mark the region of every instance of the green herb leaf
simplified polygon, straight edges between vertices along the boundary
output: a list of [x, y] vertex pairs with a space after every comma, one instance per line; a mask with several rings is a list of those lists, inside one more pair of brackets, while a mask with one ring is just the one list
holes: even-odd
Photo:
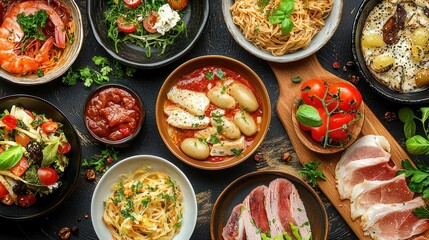
[[238, 149], [234, 148], [232, 150], [231, 148], [231, 152], [235, 155], [233, 156], [239, 156], [243, 151], [243, 149]]
[[206, 79], [211, 80], [212, 80], [214, 76], [213, 72], [207, 72], [205, 75]]
[[285, 18], [282, 23], [281, 27], [282, 31], [282, 34], [285, 35], [291, 32], [294, 26], [294, 25], [291, 19], [289, 18]]
[[413, 111], [409, 108], [408, 107], [404, 107], [404, 108], [399, 109], [398, 114], [398, 116], [401, 122], [408, 122], [413, 120], [415, 116]]
[[298, 83], [302, 81], [302, 78], [298, 76], [297, 76], [293, 78], [292, 77], [292, 82], [297, 83]]
[[408, 152], [415, 155], [429, 154], [429, 140], [425, 138], [420, 135], [416, 135], [406, 140], [405, 144]]
[[281, 23], [281, 27], [282, 33], [283, 35], [287, 34], [291, 32], [294, 26], [294, 25], [290, 17], [293, 11], [294, 7], [294, 0], [282, 0], [279, 8], [274, 10], [272, 15], [269, 18], [269, 23], [272, 24], [276, 24]]
[[23, 154], [23, 150], [21, 145], [16, 145], [18, 146], [14, 146], [10, 147], [6, 150], [0, 154], [0, 170], [5, 170], [9, 169], [18, 163], [21, 158], [22, 158]]
[[303, 176], [307, 178], [307, 180], [312, 187], [316, 187], [317, 185], [317, 180], [319, 179], [326, 180], [326, 177], [321, 170], [318, 169], [318, 168], [321, 163], [322, 162], [312, 161], [311, 162], [303, 163], [303, 169], [298, 172]]
[[404, 128], [404, 132], [406, 139], [408, 139], [414, 136], [416, 132], [416, 125], [415, 121], [407, 121], [406, 123], [405, 121]]
[[224, 73], [221, 69], [217, 69], [215, 73], [218, 78], [222, 80], [224, 80], [225, 72]]
[[104, 57], [100, 56], [94, 56], [92, 59], [93, 62], [98, 66], [104, 67], [110, 65], [108, 59]]
[[17, 15], [17, 19], [16, 20], [19, 25], [24, 33], [24, 37], [22, 41], [26, 43], [28, 39], [35, 38], [40, 40], [44, 40], [45, 39], [45, 35], [43, 34], [42, 30], [45, 26], [48, 15], [45, 10], [40, 10], [26, 16], [23, 12]]
[[59, 138], [58, 139], [51, 142], [42, 150], [43, 155], [43, 159], [41, 165], [44, 166], [48, 166], [52, 164], [57, 158], [57, 155], [58, 147], [60, 143]]
[[397, 175], [404, 174], [406, 175], [404, 176], [410, 179], [406, 182], [410, 190], [416, 193], [423, 193], [422, 197], [426, 199], [429, 199], [429, 170], [428, 166], [424, 163], [422, 162], [418, 163], [418, 166], [423, 166], [419, 169], [418, 169], [412, 166], [411, 162], [408, 160], [402, 160], [401, 164], [403, 168], [403, 169], [398, 170]]
[[420, 218], [429, 218], [429, 205], [426, 205], [426, 207], [420, 207], [416, 208], [413, 212], [414, 215]]
[[323, 123], [318, 111], [315, 107], [306, 104], [302, 104], [298, 109], [296, 113], [296, 119], [301, 123], [307, 126], [312, 127], [317, 127], [322, 125]]
[[424, 107], [420, 108], [420, 109], [422, 113], [422, 117], [421, 122], [422, 120], [423, 125], [425, 125], [425, 123], [429, 117], [429, 108], [427, 107]]

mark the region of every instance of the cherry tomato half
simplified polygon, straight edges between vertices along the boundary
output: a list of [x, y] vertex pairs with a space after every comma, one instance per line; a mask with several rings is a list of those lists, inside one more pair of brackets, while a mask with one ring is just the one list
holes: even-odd
[[329, 95], [326, 100], [329, 101], [328, 99], [336, 99], [332, 103], [328, 105], [328, 110], [333, 111], [338, 104], [338, 109], [347, 112], [358, 109], [362, 102], [362, 97], [360, 93], [357, 88], [350, 84], [343, 82], [338, 82], [340, 83], [331, 84], [328, 91]]
[[350, 126], [350, 124], [354, 119], [356, 115], [356, 114], [341, 113], [337, 113], [337, 114], [332, 115], [329, 120], [329, 129], [330, 133], [329, 134], [333, 142], [342, 142], [346, 141], [349, 137], [350, 132], [351, 134], [352, 126]]
[[302, 85], [301, 90], [301, 98], [304, 103], [308, 105], [310, 105], [316, 108], [320, 108], [324, 106], [323, 105], [320, 99], [324, 99], [323, 98], [327, 90], [324, 82], [320, 79], [312, 79], [307, 81]]
[[58, 178], [59, 178], [58, 175], [54, 169], [50, 167], [42, 167], [38, 169], [37, 173], [40, 180], [44, 185], [51, 185], [57, 182]]
[[8, 114], [9, 115], [5, 115], [1, 120], [6, 127], [6, 129], [11, 130], [15, 128], [16, 127], [18, 122], [16, 118], [12, 115]]
[[24, 207], [29, 207], [33, 205], [36, 201], [36, 198], [34, 194], [28, 193], [30, 194], [23, 195], [19, 195], [18, 198], [18, 202], [19, 206]]
[[15, 137], [15, 142], [19, 144], [24, 147], [27, 146], [30, 141], [30, 138], [25, 134], [21, 132], [16, 131], [15, 134], [14, 139]]
[[183, 9], [187, 6], [188, 0], [167, 0], [167, 1], [170, 5], [172, 9], [177, 10], [179, 11]]
[[141, 0], [123, 0], [127, 7], [134, 8], [140, 5], [141, 4]]
[[13, 174], [19, 177], [22, 176], [29, 166], [27, 159], [24, 157], [22, 157], [18, 163], [13, 166], [13, 167], [9, 169]]
[[58, 147], [58, 148], [57, 152], [61, 154], [66, 154], [71, 150], [71, 146], [70, 143], [66, 142], [62, 142]]
[[54, 132], [58, 129], [58, 125], [57, 123], [52, 121], [53, 120], [49, 120], [49, 121], [42, 123], [41, 127], [43, 132], [47, 134]]
[[154, 28], [155, 24], [157, 21], [158, 17], [158, 13], [155, 11], [150, 11], [150, 12], [149, 16], [143, 19], [143, 25], [146, 31], [150, 33], [155, 33], [158, 31], [156, 30], [158, 29]]
[[8, 192], [5, 186], [0, 182], [0, 199], [5, 197], [8, 193]]
[[122, 17], [118, 17], [118, 19], [116, 21], [118, 27], [120, 31], [124, 32], [125, 33], [130, 33], [134, 32], [137, 28], [137, 25], [135, 23], [127, 22]]

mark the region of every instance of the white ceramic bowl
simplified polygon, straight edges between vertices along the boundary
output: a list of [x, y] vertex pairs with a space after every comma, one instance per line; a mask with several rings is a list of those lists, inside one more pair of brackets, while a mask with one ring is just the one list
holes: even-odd
[[103, 201], [112, 193], [111, 190], [112, 185], [120, 181], [118, 177], [122, 174], [131, 174], [136, 170], [144, 165], [151, 165], [151, 171], [161, 171], [169, 175], [180, 186], [183, 196], [184, 209], [183, 210], [183, 222], [179, 232], [173, 239], [175, 240], [190, 239], [195, 227], [198, 213], [196, 198], [192, 185], [182, 171], [170, 162], [160, 157], [148, 155], [137, 155], [125, 159], [116, 164], [105, 173], [98, 183], [92, 197], [91, 208], [91, 220], [96, 233], [99, 239], [108, 240], [113, 239], [102, 219], [104, 210]]
[[281, 56], [275, 56], [268, 52], [258, 48], [252, 43], [247, 40], [238, 26], [233, 23], [231, 14], [229, 10], [233, 4], [235, 0], [222, 0], [222, 10], [225, 22], [229, 31], [233, 37], [243, 48], [257, 57], [268, 61], [281, 63], [292, 62], [305, 58], [316, 52], [328, 42], [333, 35], [340, 22], [343, 8], [343, 0], [333, 0], [333, 6], [330, 15], [325, 20], [325, 26], [316, 34], [307, 48], [299, 50], [293, 53], [289, 53]]

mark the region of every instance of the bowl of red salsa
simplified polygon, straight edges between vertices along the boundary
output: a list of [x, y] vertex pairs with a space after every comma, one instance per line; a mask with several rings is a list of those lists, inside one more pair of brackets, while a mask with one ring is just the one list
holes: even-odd
[[114, 146], [124, 145], [136, 137], [140, 131], [145, 115], [143, 102], [139, 95], [129, 87], [121, 84], [106, 84], [94, 90], [88, 97], [85, 104], [83, 117], [87, 128], [92, 137], [104, 144]]
[[156, 119], [158, 130], [164, 142], [170, 151], [179, 159], [190, 165], [201, 169], [212, 170], [224, 169], [238, 164], [250, 157], [255, 151], [263, 140], [268, 130], [271, 119], [270, 100], [264, 84], [257, 74], [246, 65], [234, 59], [223, 56], [211, 55], [194, 58], [182, 64], [169, 75], [159, 91], [156, 106]]

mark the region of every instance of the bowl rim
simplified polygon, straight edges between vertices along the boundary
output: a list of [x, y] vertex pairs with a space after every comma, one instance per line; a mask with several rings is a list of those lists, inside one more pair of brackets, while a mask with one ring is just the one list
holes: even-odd
[[[155, 114], [158, 131], [164, 143], [170, 151], [174, 155], [182, 161], [191, 166], [205, 170], [221, 170], [235, 166], [249, 158], [258, 148], [265, 138], [268, 132], [271, 120], [271, 105], [270, 98], [264, 83], [257, 73], [255, 72], [248, 66], [242, 62], [233, 58], [221, 55], [205, 55], [193, 58], [183, 63], [167, 76], [167, 77], [160, 89], [157, 97]], [[171, 77], [181, 72], [184, 67], [196, 62], [203, 62], [208, 59], [215, 59], [228, 62], [233, 62], [243, 67], [246, 71], [255, 76], [256, 81], [261, 85], [261, 93], [265, 96], [261, 96], [261, 101], [263, 99], [267, 101], [268, 108], [263, 110], [268, 116], [265, 127], [260, 128], [264, 130], [257, 133], [262, 135], [259, 142], [252, 142], [253, 150], [249, 151], [246, 155], [241, 156], [238, 160], [232, 161], [228, 164], [218, 164], [223, 162], [222, 161], [209, 166], [204, 166], [197, 163], [206, 161], [196, 161], [196, 163], [191, 162], [181, 156], [167, 141], [168, 136], [165, 136], [161, 128], [161, 122], [164, 118], [163, 113], [163, 106], [159, 105], [165, 101], [166, 96], [162, 95], [162, 90], [173, 83], [178, 81], [178, 78], [174, 79]], [[194, 65], [193, 70], [202, 66], [198, 65]], [[216, 64], [227, 68], [229, 67], [224, 64]]]
[[60, 115], [64, 118], [66, 122], [71, 128], [74, 133], [75, 133], [76, 137], [77, 144], [79, 147], [77, 154], [78, 166], [78, 170], [74, 173], [71, 184], [70, 189], [66, 191], [64, 195], [60, 198], [58, 202], [57, 202], [52, 205], [47, 209], [38, 213], [28, 216], [23, 217], [19, 217], [5, 216], [0, 213], [0, 217], [2, 218], [16, 220], [28, 220], [40, 217], [45, 215], [53, 211], [59, 207], [65, 200], [69, 198], [76, 189], [80, 174], [81, 164], [82, 151], [80, 138], [77, 131], [75, 127], [61, 110], [53, 104], [46, 100], [42, 98], [35, 96], [27, 94], [13, 94], [6, 96], [0, 97], [0, 102], [8, 99], [19, 98], [29, 98], [37, 100], [45, 103], [53, 108], [60, 113]]
[[[99, 225], [106, 226], [101, 219], [95, 218], [99, 215], [95, 211], [95, 209], [100, 208], [100, 203], [95, 201], [96, 196], [101, 194], [102, 183], [108, 180], [105, 179], [111, 179], [113, 183], [117, 183], [119, 175], [113, 177], [109, 175], [116, 171], [119, 172], [115, 169], [126, 168], [123, 166], [132, 165], [138, 165], [142, 166], [145, 164], [144, 160], [153, 161], [159, 162], [160, 166], [166, 166], [179, 175], [182, 179], [190, 196], [189, 198], [192, 209], [190, 210], [192, 219], [190, 220], [192, 223], [189, 227], [193, 231], [189, 233], [191, 234], [195, 229], [198, 213], [198, 206], [195, 192], [191, 183], [188, 178], [181, 169], [166, 159], [158, 156], [152, 155], [146, 155], [138, 155], [130, 156], [121, 160], [111, 167], [101, 178], [98, 182], [93, 192], [91, 199], [91, 218], [92, 224], [97, 236], [98, 236], [102, 229], [99, 229]], [[111, 186], [109, 186], [109, 192], [111, 192]], [[100, 224], [94, 224], [94, 222], [100, 222]], [[178, 239], [176, 234], [174, 239]], [[183, 192], [184, 187], [181, 185]], [[137, 162], [135, 163], [129, 163], [131, 162]], [[181, 228], [182, 231], [183, 224]], [[187, 237], [191, 237], [190, 235]], [[136, 169], [132, 170], [135, 171]]]
[[[85, 126], [87, 130], [94, 139], [103, 144], [116, 147], [125, 146], [124, 144], [128, 143], [135, 139], [139, 135], [141, 131], [146, 117], [144, 101], [143, 100], [138, 93], [129, 86], [123, 83], [106, 83], [96, 88], [89, 93], [86, 98], [83, 106], [82, 115], [83, 120]], [[115, 141], [101, 138], [91, 131], [86, 120], [86, 114], [87, 116], [86, 110], [89, 103], [93, 96], [102, 90], [109, 87], [113, 87], [122, 89], [131, 94], [136, 100], [137, 105], [141, 105], [141, 116], [138, 122], [137, 127], [133, 134], [119, 140]]]
[[213, 206], [213, 210], [210, 217], [210, 235], [212, 240], [214, 240], [214, 226], [215, 222], [214, 222], [216, 211], [215, 211], [218, 206], [220, 201], [225, 198], [225, 197], [233, 186], [238, 184], [243, 181], [254, 176], [259, 175], [278, 175], [277, 179], [278, 178], [283, 178], [291, 181], [295, 186], [294, 182], [298, 182], [300, 184], [306, 189], [307, 189], [314, 198], [317, 203], [318, 203], [323, 214], [323, 218], [325, 221], [324, 227], [326, 230], [324, 234], [324, 238], [322, 239], [327, 239], [328, 234], [329, 230], [329, 226], [328, 216], [324, 204], [319, 195], [309, 184], [300, 178], [289, 173], [279, 170], [263, 170], [261, 171], [251, 172], [241, 176], [237, 178], [225, 187], [219, 195], [215, 202]]
[[[358, 67], [357, 68], [360, 74], [374, 91], [386, 99], [397, 103], [404, 104], [416, 104], [425, 103], [429, 102], [429, 94], [426, 94], [426, 96], [418, 99], [408, 99], [403, 97], [414, 93], [400, 93], [395, 91], [382, 83], [375, 78], [369, 70], [365, 62], [359, 61], [364, 58], [360, 48], [360, 37], [357, 36], [357, 33], [359, 22], [366, 20], [361, 18], [365, 17], [364, 10], [366, 10], [366, 6], [371, 3], [376, 5], [383, 0], [364, 0], [359, 7], [353, 22], [352, 31], [351, 41], [352, 45], [352, 51], [353, 57]], [[359, 31], [360, 33], [364, 25], [363, 22]], [[369, 75], [365, 73], [368, 71]], [[398, 96], [394, 96], [395, 93]], [[371, 11], [370, 9], [368, 15]]]
[[[69, 2], [71, 6], [75, 9], [79, 16], [71, 18], [79, 25], [74, 29], [80, 29], [79, 34], [76, 39], [79, 39], [79, 41], [75, 41], [73, 45], [78, 43], [78, 45], [75, 54], [72, 54], [68, 61], [64, 62], [61, 69], [54, 75], [50, 78], [46, 78], [45, 80], [41, 81], [20, 81], [21, 77], [16, 77], [11, 75], [1, 76], [0, 75], [0, 79], [4, 79], [11, 83], [19, 85], [28, 86], [32, 86], [41, 85], [52, 81], [59, 78], [68, 71], [75, 61], [79, 55], [82, 48], [84, 35], [84, 30], [81, 12], [77, 3], [73, 0], [62, 0]], [[49, 72], [45, 76], [51, 73]]]
[[167, 65], [177, 60], [190, 51], [202, 34], [207, 22], [209, 14], [209, 0], [200, 0], [203, 5], [203, 19], [202, 23], [198, 29], [196, 36], [186, 47], [171, 57], [158, 62], [152, 63], [141, 63], [129, 60], [119, 55], [113, 50], [107, 47], [103, 42], [99, 34], [95, 25], [95, 21], [91, 13], [94, 7], [93, 5], [96, 0], [87, 0], [87, 12], [88, 18], [93, 34], [97, 41], [99, 45], [103, 47], [109, 54], [111, 56], [122, 63], [129, 66], [142, 69], [150, 69], [159, 68]]
[[[333, 24], [325, 24], [317, 34], [312, 38], [311, 42], [313, 42], [316, 37], [321, 34], [322, 31], [327, 33], [325, 37], [320, 37], [322, 38], [320, 42], [313, 45], [310, 44], [307, 48], [298, 50], [292, 53], [288, 53], [281, 56], [275, 56], [268, 52], [258, 48], [252, 43], [247, 40], [244, 36], [240, 29], [232, 22], [228, 3], [234, 0], [222, 0], [222, 11], [224, 20], [227, 27], [231, 35], [240, 46], [253, 55], [261, 59], [272, 62], [283, 63], [293, 62], [298, 61], [307, 57], [313, 54], [322, 48], [332, 37], [340, 24], [343, 10], [344, 0], [333, 0], [333, 6], [329, 15], [326, 19], [331, 18], [337, 18], [333, 20]], [[334, 10], [338, 10], [333, 13]]]

